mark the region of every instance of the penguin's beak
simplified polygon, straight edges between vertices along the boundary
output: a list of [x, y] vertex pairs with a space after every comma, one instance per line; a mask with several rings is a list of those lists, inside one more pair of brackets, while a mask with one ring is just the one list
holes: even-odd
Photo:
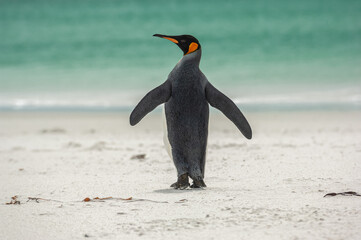
[[175, 36], [171, 36], [159, 34], [155, 34], [152, 36], [163, 38], [171, 41], [176, 44], [177, 44], [179, 43], [177, 39], [176, 40]]

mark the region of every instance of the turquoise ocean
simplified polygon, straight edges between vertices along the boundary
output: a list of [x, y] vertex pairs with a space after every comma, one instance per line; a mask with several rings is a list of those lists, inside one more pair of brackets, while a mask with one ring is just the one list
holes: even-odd
[[327, 109], [361, 109], [361, 0], [327, 0], [299, 1], [288, 0], [222, 1], [170, 1], [143, 1], [47, 0], [0, 0], [0, 111], [41, 110], [97, 110], [130, 110], [143, 95], [166, 80], [168, 74], [182, 56], [181, 51], [174, 43], [151, 36], [155, 33], [171, 35], [190, 34], [198, 38], [203, 48], [201, 68], [212, 84], [229, 96], [246, 111], [284, 109], [288, 110]]

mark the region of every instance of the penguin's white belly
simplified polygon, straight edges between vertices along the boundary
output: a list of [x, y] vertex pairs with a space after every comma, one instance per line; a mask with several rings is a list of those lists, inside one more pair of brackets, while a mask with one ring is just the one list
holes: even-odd
[[163, 139], [165, 147], [168, 153], [168, 154], [173, 161], [171, 146], [168, 138], [168, 134], [166, 118], [165, 111], [165, 103], [163, 106], [162, 116], [163, 124], [163, 133], [164, 131]]

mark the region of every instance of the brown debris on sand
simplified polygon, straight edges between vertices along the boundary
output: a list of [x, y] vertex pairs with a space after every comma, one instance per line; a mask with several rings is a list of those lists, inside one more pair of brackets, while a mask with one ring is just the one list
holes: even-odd
[[119, 200], [123, 200], [128, 201], [133, 199], [132, 197], [126, 198], [120, 198], [106, 197], [102, 198], [96, 197], [92, 199], [88, 197], [87, 196], [84, 200], [83, 198], [83, 202], [98, 201], [111, 200], [109, 199]]
[[21, 204], [19, 200], [16, 198], [19, 196], [16, 195], [12, 197], [11, 196], [11, 201], [5, 204], [8, 205], [20, 205]]
[[323, 196], [326, 197], [331, 197], [339, 195], [346, 196], [361, 196], [361, 194], [359, 194], [353, 191], [347, 191], [349, 192], [334, 193], [329, 193]]
[[137, 154], [135, 155], [134, 155], [129, 159], [134, 160], [144, 160], [146, 156], [146, 154]]

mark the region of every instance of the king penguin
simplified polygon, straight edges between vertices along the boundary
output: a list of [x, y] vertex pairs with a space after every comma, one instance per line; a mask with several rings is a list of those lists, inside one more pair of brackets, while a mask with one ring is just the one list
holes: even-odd
[[[164, 107], [165, 127], [165, 142], [168, 152], [174, 163], [177, 171], [177, 181], [170, 186], [176, 189], [197, 188], [207, 187], [204, 180], [209, 116], [209, 104], [213, 107], [221, 111], [227, 118], [233, 122], [244, 136], [248, 139], [252, 139], [252, 129], [244, 116], [234, 103], [234, 102], [213, 86], [202, 72], [199, 67], [202, 51], [200, 43], [195, 37], [188, 35], [169, 36], [169, 35], [154, 34], [153, 36], [166, 39], [176, 44], [183, 52], [183, 56], [170, 73], [166, 81], [145, 95], [137, 105], [130, 115], [130, 123], [133, 127], [147, 114], [156, 108], [160, 104], [165, 103]], [[189, 181], [189, 177], [194, 181], [190, 187]]]

